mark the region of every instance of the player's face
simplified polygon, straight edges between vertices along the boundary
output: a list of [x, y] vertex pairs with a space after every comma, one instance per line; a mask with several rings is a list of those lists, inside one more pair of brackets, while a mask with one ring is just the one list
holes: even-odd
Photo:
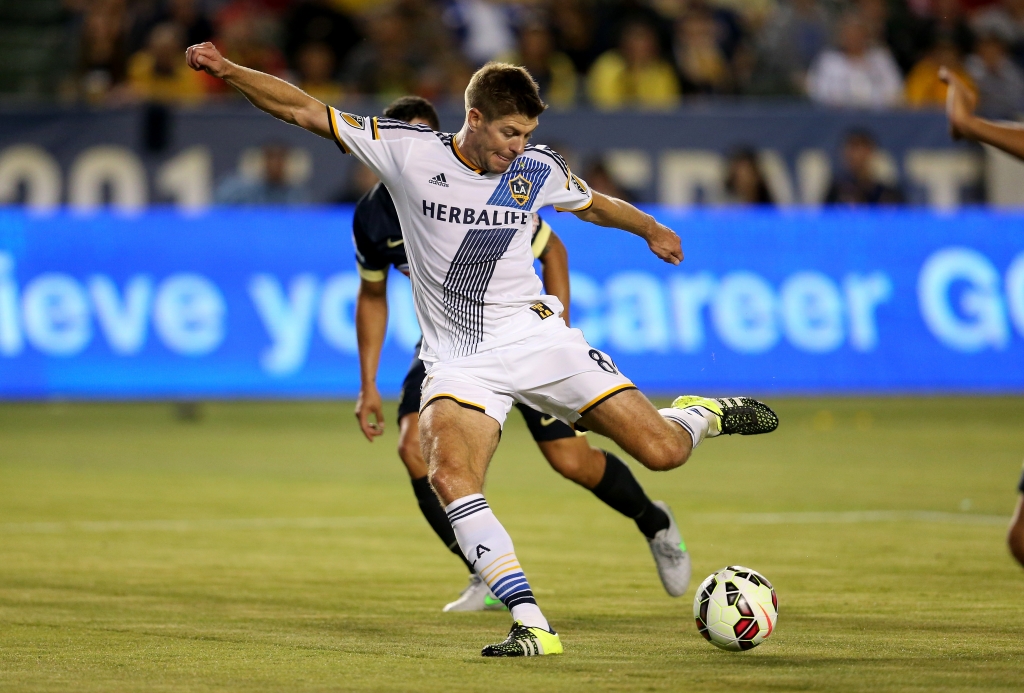
[[522, 153], [538, 123], [538, 119], [514, 114], [488, 121], [480, 117], [473, 131], [476, 140], [476, 144], [486, 171], [493, 173], [502, 173], [508, 169], [514, 159]]

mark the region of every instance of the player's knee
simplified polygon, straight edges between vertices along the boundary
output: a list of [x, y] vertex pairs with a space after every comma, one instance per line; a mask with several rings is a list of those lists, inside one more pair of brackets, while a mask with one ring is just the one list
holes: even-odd
[[400, 458], [407, 467], [411, 464], [422, 463], [422, 455], [419, 440], [414, 438], [403, 436], [398, 443], [398, 453]]
[[687, 461], [692, 448], [679, 435], [650, 441], [644, 455], [644, 459], [640, 460], [646, 467], [654, 471], [667, 471], [683, 465]]

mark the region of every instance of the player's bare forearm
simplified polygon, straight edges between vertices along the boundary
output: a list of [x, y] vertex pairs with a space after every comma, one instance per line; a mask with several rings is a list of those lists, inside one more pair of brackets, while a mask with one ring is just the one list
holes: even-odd
[[641, 237], [647, 242], [651, 250], [661, 259], [672, 264], [678, 264], [684, 259], [680, 239], [676, 233], [658, 222], [650, 215], [643, 212], [628, 202], [593, 191], [593, 204], [587, 209], [575, 213], [578, 218], [596, 225], [621, 229]]
[[271, 75], [238, 65], [224, 58], [211, 42], [189, 47], [186, 52], [186, 62], [193, 70], [203, 70], [223, 80], [240, 92], [256, 107], [285, 122], [296, 125], [328, 139], [333, 139], [325, 105], [293, 85]]
[[557, 235], [552, 232], [546, 246], [539, 259], [541, 263], [542, 277], [546, 291], [558, 298], [563, 307], [562, 317], [567, 325], [571, 325], [569, 316], [570, 306], [570, 289], [568, 256], [566, 248]]
[[384, 431], [383, 403], [376, 385], [376, 376], [379, 364], [380, 355], [386, 332], [387, 314], [386, 281], [374, 282], [362, 280], [356, 302], [356, 327], [360, 366], [361, 385], [355, 408], [355, 414], [365, 437], [371, 442]]
[[357, 297], [355, 315], [355, 323], [360, 366], [360, 379], [363, 387], [370, 386], [375, 387], [376, 377], [383, 344], [385, 340], [388, 315], [388, 308], [386, 290], [386, 281], [373, 282], [362, 279]]
[[959, 129], [961, 136], [968, 139], [991, 145], [1019, 158], [1024, 160], [1024, 128], [1018, 125], [1010, 123], [998, 123], [978, 117], [971, 117], [962, 124]]

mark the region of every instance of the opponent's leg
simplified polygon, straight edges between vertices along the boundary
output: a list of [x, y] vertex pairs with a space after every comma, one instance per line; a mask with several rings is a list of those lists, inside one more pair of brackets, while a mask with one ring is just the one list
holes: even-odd
[[652, 502], [626, 464], [614, 454], [592, 447], [583, 436], [536, 442], [551, 466], [564, 477], [588, 489], [599, 499], [613, 509], [635, 521], [639, 530], [649, 539], [669, 526], [669, 516]]
[[482, 493], [486, 470], [498, 442], [500, 427], [495, 419], [448, 399], [435, 399], [423, 410], [421, 418], [421, 445], [432, 485], [442, 500], [463, 553], [494, 593], [510, 610], [515, 622], [507, 640], [483, 650], [484, 656], [513, 656], [561, 653], [561, 645], [538, 606], [515, 553], [511, 538], [493, 514]]
[[679, 529], [667, 504], [662, 501], [651, 501], [625, 463], [614, 454], [591, 447], [584, 437], [573, 437], [537, 443], [553, 468], [567, 478], [590, 490], [607, 505], [633, 520], [646, 539], [655, 561], [659, 576], [667, 593], [674, 597], [682, 596], [688, 588], [692, 572], [691, 561]]

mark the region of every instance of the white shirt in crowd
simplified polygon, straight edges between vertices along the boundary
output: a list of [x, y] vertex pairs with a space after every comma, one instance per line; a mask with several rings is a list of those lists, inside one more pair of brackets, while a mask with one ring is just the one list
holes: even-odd
[[898, 66], [888, 49], [878, 46], [868, 49], [862, 57], [852, 57], [840, 51], [831, 49], [823, 51], [813, 63], [807, 77], [807, 93], [813, 101], [831, 106], [873, 108], [881, 108], [897, 105], [903, 98], [903, 82]]

